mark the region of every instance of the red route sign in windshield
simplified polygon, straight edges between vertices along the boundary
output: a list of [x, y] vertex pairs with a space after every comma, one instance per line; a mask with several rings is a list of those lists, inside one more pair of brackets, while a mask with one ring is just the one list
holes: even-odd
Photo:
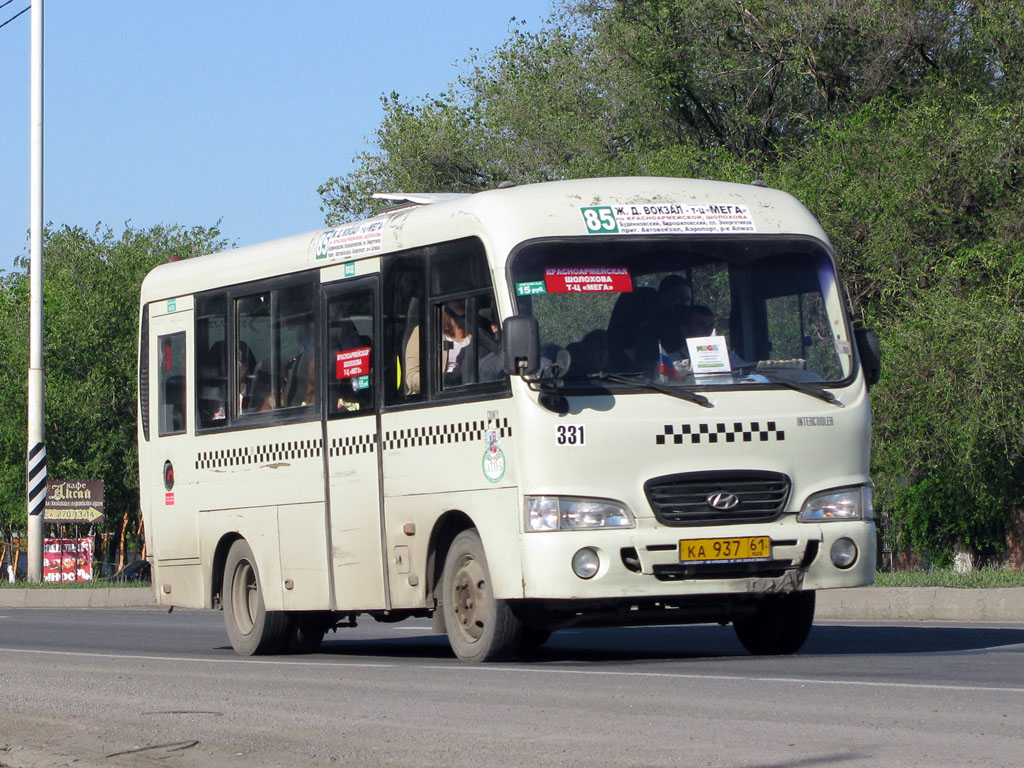
[[632, 283], [628, 268], [608, 267], [596, 267], [594, 268], [549, 268], [545, 270], [545, 289], [550, 293], [632, 292]]

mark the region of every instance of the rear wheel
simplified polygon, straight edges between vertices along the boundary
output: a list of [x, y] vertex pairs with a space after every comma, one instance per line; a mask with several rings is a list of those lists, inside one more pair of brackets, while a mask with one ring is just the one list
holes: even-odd
[[250, 547], [243, 538], [232, 543], [225, 564], [222, 598], [227, 633], [232, 646], [238, 655], [270, 654], [282, 651], [292, 631], [288, 616], [282, 612], [268, 612], [265, 608], [257, 565]]
[[739, 640], [750, 653], [757, 655], [784, 655], [794, 653], [802, 647], [807, 638], [813, 623], [815, 607], [815, 591], [803, 591], [782, 595], [773, 595], [761, 599], [754, 614], [734, 621], [734, 628]]
[[449, 642], [456, 656], [463, 660], [478, 662], [508, 659], [518, 653], [523, 633], [523, 625], [514, 615], [507, 602], [495, 598], [482, 543], [477, 532], [471, 529], [457, 535], [447, 555], [442, 576], [442, 608]]

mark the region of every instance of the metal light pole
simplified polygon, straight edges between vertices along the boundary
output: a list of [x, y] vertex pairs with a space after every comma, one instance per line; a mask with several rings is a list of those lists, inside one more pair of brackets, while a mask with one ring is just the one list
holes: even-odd
[[32, 0], [31, 27], [31, 171], [30, 192], [31, 196], [30, 249], [30, 358], [28, 374], [27, 517], [28, 553], [27, 571], [28, 581], [37, 583], [42, 581], [43, 514], [46, 492], [46, 456], [44, 426], [43, 315], [43, 0]]

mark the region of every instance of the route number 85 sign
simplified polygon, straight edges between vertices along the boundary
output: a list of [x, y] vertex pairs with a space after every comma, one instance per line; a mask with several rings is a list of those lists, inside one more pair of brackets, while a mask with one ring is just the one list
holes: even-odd
[[586, 227], [589, 233], [618, 233], [618, 224], [611, 206], [601, 206], [599, 207], [585, 207], [581, 208]]

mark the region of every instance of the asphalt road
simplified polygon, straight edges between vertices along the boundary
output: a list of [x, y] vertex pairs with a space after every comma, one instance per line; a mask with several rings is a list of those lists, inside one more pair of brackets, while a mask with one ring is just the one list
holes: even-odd
[[319, 654], [255, 659], [238, 658], [227, 645], [220, 613], [175, 610], [79, 611], [13, 609], [0, 611], [0, 766], [291, 766], [347, 764], [365, 766], [698, 766], [1020, 766], [1024, 760], [1024, 625], [820, 622], [802, 652], [790, 657], [757, 659], [746, 654], [727, 626], [562, 631], [530, 659], [509, 664], [467, 665], [454, 660], [443, 637], [431, 636], [426, 622], [386, 625], [369, 622], [330, 635]]

